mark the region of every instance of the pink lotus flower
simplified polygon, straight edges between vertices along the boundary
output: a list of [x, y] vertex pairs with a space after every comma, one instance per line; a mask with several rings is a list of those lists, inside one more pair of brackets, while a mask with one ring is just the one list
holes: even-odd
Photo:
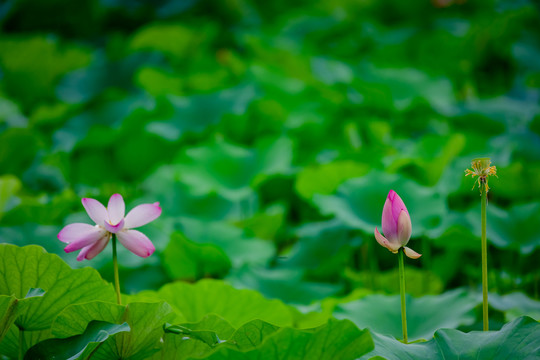
[[407, 209], [403, 201], [395, 191], [390, 190], [384, 205], [382, 216], [382, 229], [385, 236], [382, 236], [379, 232], [377, 228], [375, 228], [375, 237], [378, 243], [393, 253], [397, 253], [400, 248], [404, 247], [404, 252], [409, 258], [418, 259], [421, 255], [406, 246], [411, 236], [412, 230], [411, 220]]
[[125, 217], [125, 204], [121, 194], [113, 194], [109, 200], [107, 208], [98, 201], [90, 198], [83, 198], [82, 203], [89, 216], [96, 224], [95, 226], [83, 223], [76, 223], [65, 226], [58, 234], [58, 240], [68, 244], [64, 249], [66, 253], [81, 250], [77, 258], [78, 262], [84, 259], [92, 259], [105, 248], [114, 233], [122, 245], [135, 254], [141, 257], [149, 257], [156, 249], [147, 236], [140, 232], [132, 229], [147, 224], [160, 216], [162, 210], [158, 202], [151, 204], [141, 204], [132, 209]]

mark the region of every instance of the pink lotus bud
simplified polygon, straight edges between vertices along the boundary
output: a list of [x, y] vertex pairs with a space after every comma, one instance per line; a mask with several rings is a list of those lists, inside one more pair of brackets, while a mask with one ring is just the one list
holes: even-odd
[[406, 246], [411, 236], [412, 228], [411, 220], [407, 209], [403, 201], [395, 191], [390, 190], [384, 205], [382, 216], [382, 229], [385, 236], [382, 236], [379, 232], [377, 228], [375, 228], [375, 237], [378, 243], [393, 253], [397, 253], [402, 246], [406, 255], [411, 258], [416, 259], [422, 256]]

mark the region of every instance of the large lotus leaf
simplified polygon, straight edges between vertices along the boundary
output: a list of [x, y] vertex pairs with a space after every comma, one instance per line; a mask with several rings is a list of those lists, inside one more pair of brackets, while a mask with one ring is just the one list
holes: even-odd
[[[462, 134], [454, 134], [451, 136], [424, 136], [419, 140], [401, 141], [396, 144], [399, 151], [396, 155], [392, 157], [392, 163], [386, 170], [391, 173], [401, 170], [409, 174], [422, 184], [429, 186], [433, 186], [437, 184], [447, 166], [464, 148], [466, 144], [466, 137]], [[463, 176], [458, 171], [452, 176], [447, 177]], [[447, 190], [442, 187], [442, 191]]]
[[20, 177], [24, 171], [29, 168], [36, 156], [37, 151], [41, 147], [42, 143], [40, 134], [27, 128], [10, 128], [0, 133], [0, 142], [2, 146], [0, 149], [0, 174], [12, 174]]
[[226, 321], [215, 315], [207, 315], [200, 322], [194, 323], [185, 323], [181, 324], [183, 331], [177, 332], [166, 331], [163, 338], [163, 347], [161, 352], [155, 355], [153, 359], [177, 359], [186, 359], [192, 356], [200, 358], [209, 353], [220, 343], [231, 339], [236, 330]]
[[360, 330], [348, 321], [341, 321], [330, 319], [328, 323], [312, 330], [303, 330], [288, 328], [282, 328], [275, 331], [271, 328], [253, 328], [254, 334], [249, 334], [249, 338], [256, 344], [266, 335], [265, 340], [251, 350], [243, 351], [224, 346], [219, 347], [214, 353], [206, 358], [211, 360], [226, 359], [249, 360], [254, 359], [317, 359], [321, 360], [346, 359], [354, 359], [359, 357], [373, 349], [373, 342], [368, 330]]
[[244, 350], [249, 350], [258, 346], [262, 344], [266, 337], [274, 333], [280, 329], [279, 327], [260, 320], [256, 319], [245, 324], [237, 330], [233, 334], [229, 343], [233, 344], [237, 349]]
[[179, 158], [180, 180], [190, 186], [195, 194], [201, 195], [215, 192], [229, 200], [238, 202], [251, 196], [253, 192], [251, 185], [264, 179], [264, 175], [281, 174], [288, 172], [292, 158], [292, 142], [286, 138], [279, 138], [274, 140], [263, 139], [255, 149], [242, 147], [221, 140], [213, 142], [206, 146], [195, 147], [188, 149]]
[[286, 218], [286, 210], [284, 204], [273, 204], [261, 212], [259, 212], [250, 218], [238, 222], [237, 225], [245, 229], [248, 234], [251, 234], [257, 238], [267, 240], [274, 240], [278, 235], [278, 234], [283, 228]]
[[19, 190], [21, 186], [20, 180], [16, 177], [12, 175], [4, 175], [0, 177], [0, 220], [4, 213], [8, 211], [20, 201], [14, 196]]
[[162, 302], [158, 303], [130, 303], [125, 306], [102, 302], [90, 302], [88, 303], [69, 306], [56, 318], [52, 326], [52, 332], [56, 337], [63, 338], [83, 333], [90, 322], [94, 320], [104, 321], [118, 324], [126, 321], [132, 331], [119, 334], [103, 343], [92, 357], [92, 359], [109, 359], [113, 356], [119, 359], [145, 359], [159, 351], [161, 347], [160, 340], [163, 334], [163, 325], [177, 319], [168, 304]]
[[[487, 239], [496, 246], [500, 248], [516, 250], [524, 254], [529, 254], [540, 246], [540, 234], [536, 225], [540, 223], [540, 202], [519, 205], [515, 205], [508, 210], [501, 209], [490, 203], [487, 207]], [[467, 218], [471, 224], [477, 237], [481, 235], [480, 207], [479, 206], [472, 209], [467, 212]]]
[[85, 330], [84, 333], [67, 338], [59, 339], [48, 339], [35, 345], [26, 352], [25, 359], [31, 360], [34, 359], [57, 359], [59, 358], [71, 360], [81, 359], [86, 360], [91, 358], [95, 352], [109, 337], [121, 332], [131, 331], [127, 322], [120, 325], [99, 321], [91, 321]]
[[185, 158], [180, 159], [181, 164], [181, 180], [193, 188], [195, 193], [200, 194], [204, 194], [215, 192], [228, 199], [237, 201], [250, 195], [253, 190], [249, 185], [257, 173], [258, 167], [257, 157], [254, 150], [219, 141], [207, 146], [188, 149], [185, 154]]
[[156, 292], [143, 292], [131, 298], [145, 301], [160, 299], [166, 301], [176, 310], [185, 317], [185, 321], [192, 322], [198, 322], [207, 315], [212, 314], [218, 315], [230, 323], [233, 327], [237, 328], [249, 321], [256, 319], [260, 319], [278, 326], [285, 326], [292, 325], [292, 313], [288, 306], [277, 300], [268, 300], [259, 293], [252, 290], [238, 290], [224, 282], [219, 280], [203, 279], [194, 284], [178, 282], [167, 284]]
[[32, 303], [24, 307], [24, 311], [20, 311], [15, 324], [26, 330], [41, 330], [49, 328], [55, 317], [68, 305], [96, 300], [109, 301], [114, 301], [115, 296], [112, 286], [103, 281], [96, 270], [88, 268], [73, 270], [56, 255], [48, 254], [39, 246], [28, 246], [20, 248], [14, 245], [2, 244], [0, 248], [0, 265], [5, 271], [0, 279], [0, 294], [13, 295], [19, 299], [23, 299], [31, 288], [42, 288], [45, 292], [44, 296], [31, 298]]
[[[57, 235], [60, 230], [59, 226], [40, 225], [35, 223], [27, 222], [23, 225], [17, 226], [4, 226], [0, 227], [0, 242], [3, 243], [16, 245], [21, 247], [26, 245], [39, 244], [49, 253], [54, 253], [65, 258], [66, 263], [73, 268], [78, 263], [80, 268], [81, 263], [76, 261], [76, 257], [71, 254], [67, 255], [63, 250], [65, 244], [57, 240]], [[31, 205], [25, 201], [24, 212], [28, 212]], [[19, 207], [6, 215], [6, 220], [9, 217], [21, 207]]]
[[[386, 293], [393, 294], [399, 293], [399, 271], [397, 267], [395, 269], [387, 271], [381, 271], [376, 274], [368, 271], [354, 272], [348, 268], [345, 272], [345, 276], [353, 283], [353, 288], [367, 288], [372, 287], [376, 290], [382, 291]], [[405, 277], [407, 293], [416, 297], [431, 294], [438, 294], [442, 292], [444, 285], [440, 278], [435, 274], [429, 271], [412, 267], [408, 267], [405, 272]]]
[[196, 280], [207, 277], [222, 278], [228, 273], [231, 263], [229, 259], [222, 249], [211, 244], [198, 244], [191, 241], [181, 234], [176, 233], [172, 235], [168, 245], [163, 254], [163, 264], [169, 276], [174, 279], [181, 279]]
[[274, 254], [275, 250], [273, 245], [270, 241], [247, 237], [242, 229], [224, 222], [215, 222], [201, 221], [197, 219], [187, 218], [182, 218], [179, 220], [180, 228], [187, 238], [199, 244], [212, 244], [222, 249], [232, 262], [233, 267], [239, 267], [245, 264], [266, 264]]
[[381, 358], [392, 360], [435, 360], [454, 359], [467, 360], [490, 359], [496, 360], [511, 359], [537, 359], [540, 346], [540, 324], [529, 317], [521, 317], [503, 326], [501, 330], [485, 332], [474, 331], [467, 333], [452, 329], [442, 329], [437, 331], [432, 339], [426, 342], [410, 344], [404, 344], [392, 338], [377, 333], [372, 334], [376, 349], [361, 358], [362, 360]]
[[0, 295], [0, 342], [1, 342], [15, 320], [16, 319], [17, 311], [18, 300], [13, 296]]
[[441, 113], [448, 115], [454, 114], [457, 111], [453, 94], [451, 82], [446, 78], [441, 78], [430, 77], [425, 73], [412, 68], [395, 69], [391, 68], [378, 68], [370, 64], [364, 64], [360, 69], [358, 76], [364, 81], [384, 85], [391, 93], [396, 108], [402, 110], [410, 106], [413, 100], [417, 97], [423, 98], [429, 102], [431, 106]]
[[183, 92], [184, 78], [178, 74], [158, 67], [142, 66], [137, 72], [134, 82], [153, 96], [157, 97], [169, 94], [180, 96]]
[[398, 193], [403, 200], [410, 214], [412, 223], [412, 237], [426, 235], [432, 237], [438, 236], [444, 229], [444, 222], [448, 211], [444, 197], [433, 189], [421, 186], [413, 181], [394, 174], [387, 174], [378, 171], [374, 171], [365, 176], [347, 181], [339, 187], [336, 195], [315, 195], [313, 200], [322, 214], [335, 216], [351, 227], [358, 228], [369, 234], [373, 233], [376, 226], [380, 228], [382, 211], [388, 192], [392, 189]]
[[22, 336], [22, 353], [24, 354], [31, 346], [48, 339], [52, 337], [50, 329], [34, 331], [24, 331], [21, 333], [19, 329], [13, 324], [8, 330], [3, 340], [0, 344], [0, 354], [4, 355], [11, 359], [17, 359], [19, 355], [20, 350], [21, 334]]
[[134, 51], [158, 51], [163, 53], [176, 59], [182, 58], [188, 56], [192, 53], [191, 49], [200, 45], [201, 41], [205, 38], [204, 32], [195, 31], [180, 24], [174, 24], [153, 24], [140, 28], [133, 36], [128, 47]]
[[482, 114], [496, 121], [497, 121], [509, 124], [513, 124], [517, 121], [531, 121], [540, 109], [540, 107], [537, 103], [528, 101], [524, 98], [513, 98], [509, 96], [501, 96], [499, 97], [484, 99], [471, 99], [464, 105], [465, 111]]
[[2, 98], [0, 101], [0, 125], [3, 129], [7, 127], [24, 127], [28, 125], [28, 119], [23, 115], [19, 106], [13, 101], [7, 98]]
[[258, 291], [268, 298], [277, 298], [285, 302], [295, 304], [308, 304], [316, 300], [320, 300], [326, 297], [331, 296], [342, 290], [342, 285], [337, 284], [308, 281], [304, 280], [304, 270], [300, 268], [272, 269], [251, 266], [244, 266], [241, 268], [233, 271], [226, 279], [236, 287], [253, 289]]
[[318, 78], [324, 83], [328, 85], [332, 85], [338, 83], [349, 83], [353, 81], [354, 76], [353, 72], [349, 66], [345, 63], [336, 60], [319, 57], [314, 57], [311, 61], [311, 65], [314, 75]]
[[[53, 149], [62, 151], [71, 152], [80, 142], [83, 149], [79, 148], [80, 152], [84, 150], [97, 152], [107, 146], [113, 146], [117, 135], [117, 130], [125, 119], [134, 113], [137, 109], [149, 110], [155, 108], [155, 100], [149, 96], [144, 94], [136, 94], [116, 101], [102, 102], [98, 106], [92, 107], [85, 111], [71, 118], [59, 129], [54, 132], [53, 137]], [[106, 159], [110, 159], [111, 154], [108, 151], [104, 156], [95, 160], [95, 164], [83, 162], [82, 164], [74, 163], [75, 168], [74, 171], [85, 166], [91, 166], [85, 173], [81, 168], [80, 172], [87, 175], [81, 177], [83, 181], [85, 177], [91, 177], [87, 173], [100, 168], [110, 168], [113, 173], [115, 169], [105, 164]], [[81, 153], [72, 153], [71, 156], [76, 157], [81, 157]], [[85, 159], [77, 158], [77, 162]]]
[[[519, 139], [515, 142], [519, 142], [523, 149], [525, 160], [518, 159], [511, 161], [507, 166], [501, 165], [496, 159], [492, 159], [492, 163], [497, 166], [497, 172], [498, 178], [490, 178], [490, 186], [493, 191], [497, 191], [497, 195], [516, 203], [526, 203], [540, 198], [540, 181], [537, 180], [540, 178], [540, 162], [537, 160], [540, 156], [534, 153], [540, 153], [540, 149], [534, 150], [532, 146], [540, 147], [537, 143], [540, 143], [537, 139]], [[500, 156], [501, 158], [508, 162], [508, 158], [512, 156], [518, 151], [512, 147]], [[500, 144], [494, 144], [493, 147], [499, 149], [506, 144], [504, 139], [501, 139]]]
[[235, 328], [228, 322], [222, 318], [216, 315], [211, 314], [202, 318], [201, 321], [194, 323], [182, 323], [182, 326], [194, 331], [211, 331], [215, 332], [219, 339], [225, 340], [230, 339], [235, 332]]
[[[478, 297], [470, 295], [461, 289], [455, 289], [439, 295], [429, 295], [418, 298], [406, 297], [408, 333], [410, 340], [431, 338], [437, 329], [444, 327], [456, 328], [461, 325], [471, 325], [475, 319], [473, 310], [479, 303]], [[338, 305], [333, 313], [336, 318], [352, 320], [360, 328], [368, 328], [375, 332], [400, 338], [402, 337], [400, 295], [389, 296], [376, 294], [367, 296], [358, 300]]]
[[514, 292], [506, 295], [501, 295], [494, 293], [489, 293], [489, 306], [504, 312], [506, 321], [517, 319], [517, 317], [525, 315], [540, 321], [540, 301], [535, 300], [530, 298], [525, 294], [521, 292]]
[[91, 54], [89, 50], [82, 47], [63, 43], [44, 34], [29, 36], [3, 36], [0, 42], [0, 66], [3, 71], [3, 83], [8, 92], [26, 106], [33, 106], [44, 99], [54, 100], [54, 88], [60, 76], [69, 71], [85, 66], [90, 62]]
[[165, 118], [159, 118], [147, 125], [146, 130], [150, 132], [172, 141], [178, 140], [186, 132], [201, 132], [211, 125], [218, 123], [224, 115], [229, 114], [241, 115], [245, 112], [247, 107], [257, 95], [257, 89], [252, 85], [240, 85], [233, 88], [223, 90], [209, 94], [194, 95], [189, 97], [181, 97], [170, 95], [167, 98], [172, 108], [171, 114]]
[[94, 59], [90, 66], [72, 71], [63, 77], [56, 89], [56, 93], [59, 99], [68, 104], [76, 104], [85, 103], [102, 94], [110, 88], [123, 89], [128, 89], [132, 88], [132, 78], [135, 72], [142, 66], [160, 66], [164, 64], [165, 60], [163, 55], [154, 53], [152, 54], [139, 53], [131, 55], [115, 61], [107, 61], [103, 53], [97, 53], [94, 55]]
[[182, 174], [181, 170], [175, 165], [164, 165], [159, 168], [144, 181], [142, 186], [146, 195], [143, 202], [152, 202], [159, 201], [164, 213], [170, 214], [172, 216], [183, 216], [194, 217], [200, 220], [221, 220], [228, 216], [234, 209], [235, 203], [225, 199], [217, 194], [197, 195], [193, 193], [189, 186], [179, 181]]
[[320, 194], [327, 195], [332, 194], [341, 183], [348, 179], [362, 176], [368, 174], [369, 168], [366, 164], [362, 164], [349, 160], [343, 160], [312, 166], [304, 167], [297, 175], [295, 186], [296, 191], [303, 197], [310, 200], [314, 194]]
[[[285, 267], [312, 269], [324, 268], [326, 263], [330, 263], [337, 254], [348, 246], [358, 246], [359, 242], [351, 239], [351, 229], [338, 219], [333, 219], [329, 221], [306, 223], [296, 229], [295, 234], [299, 239], [291, 248], [287, 255], [279, 258], [279, 264]], [[346, 264], [342, 264], [338, 272], [341, 273], [342, 269]]]

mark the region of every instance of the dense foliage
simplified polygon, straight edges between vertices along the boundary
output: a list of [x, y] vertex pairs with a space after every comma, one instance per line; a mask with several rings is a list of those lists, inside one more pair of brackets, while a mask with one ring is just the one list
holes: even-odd
[[[27, 358], [46, 357], [47, 350], [77, 358], [182, 359], [195, 358], [274, 359], [351, 359], [378, 356], [389, 359], [484, 358], [539, 358], [540, 344], [540, 232], [540, 58], [539, 7], [527, 1], [352, 1], [190, 1], [11, 0], [0, 5], [0, 243], [0, 288], [0, 357], [18, 358], [21, 328]], [[77, 262], [74, 254], [65, 254], [57, 235], [66, 223], [91, 222], [80, 203], [83, 196], [106, 202], [112, 193], [121, 193], [129, 206], [159, 201], [164, 214], [143, 229], [158, 250], [145, 260], [119, 247], [124, 305], [115, 305], [110, 247], [91, 261]], [[420, 343], [402, 345], [396, 256], [374, 242], [373, 229], [380, 225], [382, 207], [390, 188], [400, 193], [413, 220], [411, 246], [424, 256], [406, 262], [409, 338]], [[488, 213], [490, 328], [498, 332], [476, 332], [481, 329], [480, 194], [464, 172], [476, 156], [490, 156], [499, 176], [490, 180]]]

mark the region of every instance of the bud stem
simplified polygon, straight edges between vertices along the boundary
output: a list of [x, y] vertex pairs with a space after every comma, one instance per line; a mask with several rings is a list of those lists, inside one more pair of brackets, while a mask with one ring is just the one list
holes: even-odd
[[481, 236], [482, 258], [482, 282], [483, 304], [483, 331], [489, 331], [488, 306], [488, 283], [487, 260], [487, 244], [486, 229], [487, 217], [486, 213], [487, 197], [487, 191], [483, 188], [481, 198]]
[[404, 251], [403, 247], [399, 249], [398, 260], [399, 258], [399, 271], [400, 285], [401, 307], [402, 328], [403, 334], [403, 339], [404, 343], [408, 343], [407, 328], [405, 294], [405, 284], [404, 261]]
[[120, 306], [121, 304], [121, 297], [120, 286], [119, 275], [117, 257], [117, 248], [116, 235], [112, 233], [112, 237], [113, 259], [114, 277], [115, 285], [115, 289], [117, 298], [117, 302]]

